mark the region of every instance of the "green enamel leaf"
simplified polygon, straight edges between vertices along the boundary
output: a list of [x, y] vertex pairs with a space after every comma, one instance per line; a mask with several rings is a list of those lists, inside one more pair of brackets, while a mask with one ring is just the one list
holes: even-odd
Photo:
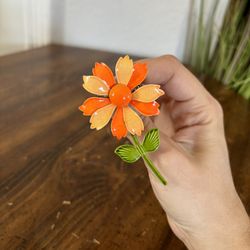
[[151, 152], [155, 151], [159, 147], [160, 141], [159, 137], [159, 133], [158, 129], [152, 129], [148, 131], [144, 139], [143, 144], [142, 144], [145, 151], [147, 152]]
[[128, 144], [118, 146], [115, 150], [115, 154], [116, 154], [124, 161], [128, 163], [132, 163], [137, 161], [140, 157], [140, 153], [138, 151], [135, 146]]

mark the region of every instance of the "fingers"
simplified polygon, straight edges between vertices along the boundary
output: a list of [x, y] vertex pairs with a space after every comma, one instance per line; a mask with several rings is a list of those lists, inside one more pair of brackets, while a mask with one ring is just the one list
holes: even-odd
[[161, 84], [164, 91], [165, 91], [166, 95], [177, 101], [186, 101], [198, 99], [204, 103], [204, 96], [208, 96], [208, 93], [195, 76], [180, 63], [175, 57], [167, 55], [168, 56], [162, 56], [157, 58], [141, 60], [141, 62], [147, 63], [148, 69], [148, 73], [147, 77], [145, 81], [146, 83], [150, 83]]
[[[221, 118], [223, 115], [220, 105], [209, 93], [194, 75], [178, 61], [175, 57], [167, 55], [152, 59], [145, 59], [140, 61], [147, 64], [148, 68], [148, 74], [145, 83], [160, 84], [165, 92], [165, 96], [173, 102], [172, 107], [170, 111], [170, 115], [173, 120], [179, 119], [179, 121], [182, 121], [180, 127], [190, 126], [191, 125], [211, 123], [219, 121], [222, 128], [223, 122]], [[193, 115], [198, 113], [202, 113], [201, 119], [196, 120], [195, 124], [186, 122], [182, 117], [189, 113]]]

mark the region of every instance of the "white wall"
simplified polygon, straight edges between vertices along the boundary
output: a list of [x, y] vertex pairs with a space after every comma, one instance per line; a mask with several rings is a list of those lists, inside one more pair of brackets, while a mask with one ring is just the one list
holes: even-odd
[[185, 34], [189, 4], [188, 0], [119, 0], [53, 0], [52, 31], [52, 38], [53, 42], [108, 50], [140, 55], [153, 56], [169, 53], [182, 57]]
[[[188, 18], [190, 3], [195, 0], [0, 0], [0, 55], [14, 52], [39, 46], [45, 45], [51, 42], [75, 46], [94, 48], [144, 56], [155, 56], [168, 53], [173, 54], [182, 59], [188, 22]], [[220, 0], [222, 4], [222, 9], [225, 8], [225, 4], [229, 0]], [[218, 14], [218, 20], [222, 20], [223, 14], [220, 10]], [[210, 5], [214, 1], [219, 0], [204, 0]], [[209, 5], [205, 9], [209, 10]]]
[[50, 17], [50, 0], [0, 0], [0, 55], [12, 53], [28, 49], [34, 47], [41, 46], [50, 43], [51, 39], [50, 24], [51, 26]]

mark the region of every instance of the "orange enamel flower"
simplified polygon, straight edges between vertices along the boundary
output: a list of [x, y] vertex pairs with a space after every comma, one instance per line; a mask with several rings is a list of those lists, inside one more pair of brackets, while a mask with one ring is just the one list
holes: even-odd
[[142, 131], [145, 129], [141, 118], [135, 111], [145, 116], [159, 115], [159, 105], [155, 100], [164, 94], [159, 85], [153, 84], [145, 85], [136, 89], [135, 88], [144, 81], [147, 74], [147, 68], [146, 64], [140, 63], [135, 63], [127, 56], [118, 58], [115, 69], [116, 75], [116, 80], [110, 68], [103, 63], [96, 63], [93, 69], [93, 76], [83, 76], [83, 88], [89, 92], [98, 96], [89, 98], [78, 108], [83, 112], [83, 114], [90, 117], [91, 128], [99, 130], [105, 126], [112, 118], [111, 125], [111, 130], [113, 135], [119, 139], [126, 136], [128, 132], [134, 135], [140, 136]]

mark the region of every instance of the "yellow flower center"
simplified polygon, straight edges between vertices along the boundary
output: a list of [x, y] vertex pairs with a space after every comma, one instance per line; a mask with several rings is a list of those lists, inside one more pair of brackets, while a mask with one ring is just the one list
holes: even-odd
[[122, 107], [127, 106], [130, 102], [132, 98], [131, 90], [124, 84], [115, 84], [111, 89], [109, 93], [109, 98], [111, 102], [112, 103], [117, 106], [120, 107]]

